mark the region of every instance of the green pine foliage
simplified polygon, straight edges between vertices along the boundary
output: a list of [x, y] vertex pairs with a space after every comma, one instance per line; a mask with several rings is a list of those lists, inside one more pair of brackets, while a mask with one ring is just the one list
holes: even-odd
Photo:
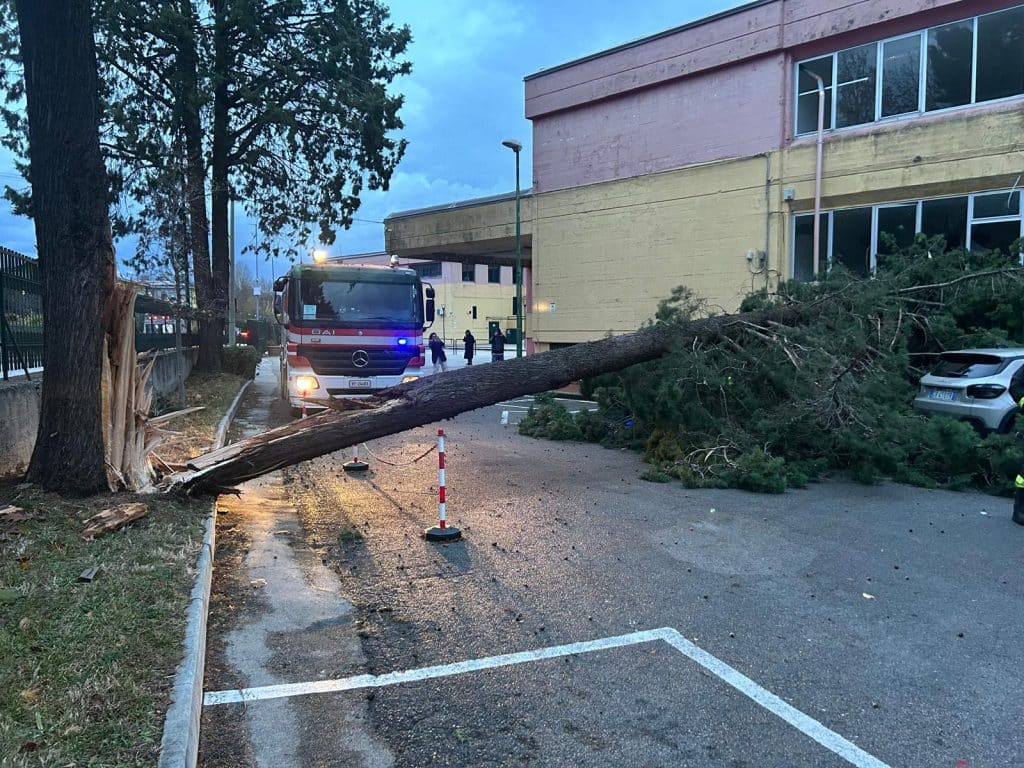
[[[748, 297], [740, 310], [749, 310], [784, 302], [810, 302], [815, 309], [799, 327], [737, 323], [718, 341], [701, 343], [681, 334], [681, 346], [660, 359], [584, 382], [584, 394], [597, 399], [599, 411], [573, 417], [546, 401], [521, 424], [523, 434], [574, 439], [638, 447], [651, 467], [644, 479], [676, 478], [687, 487], [729, 487], [772, 493], [803, 486], [828, 473], [840, 472], [866, 484], [888, 479], [928, 487], [985, 489], [1007, 494], [1024, 459], [1021, 441], [1014, 433], [983, 435], [967, 423], [941, 417], [926, 417], [911, 406], [920, 379], [941, 351], [972, 347], [1024, 344], [1024, 272], [1014, 259], [995, 253], [945, 252], [943, 239], [919, 237], [908, 249], [880, 257], [877, 278], [863, 281], [838, 268], [817, 284], [785, 283], [775, 293], [759, 292]], [[653, 323], [679, 324], [710, 313], [686, 288], [679, 288], [660, 306]]]

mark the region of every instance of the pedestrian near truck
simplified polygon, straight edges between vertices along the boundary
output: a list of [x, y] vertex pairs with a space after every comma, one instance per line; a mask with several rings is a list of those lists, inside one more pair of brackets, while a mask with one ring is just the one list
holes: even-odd
[[499, 327], [490, 339], [492, 356], [492, 362], [502, 361], [504, 358], [504, 346], [506, 338]]
[[428, 343], [431, 353], [434, 374], [447, 371], [447, 359], [445, 351], [445, 344], [436, 333], [431, 333], [428, 339]]

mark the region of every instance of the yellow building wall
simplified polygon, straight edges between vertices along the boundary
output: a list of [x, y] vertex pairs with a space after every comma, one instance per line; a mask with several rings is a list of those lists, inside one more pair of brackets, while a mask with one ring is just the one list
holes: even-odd
[[[770, 159], [763, 156], [699, 166], [633, 179], [598, 184], [536, 196], [533, 226], [533, 301], [532, 332], [542, 351], [550, 343], [577, 342], [635, 330], [652, 317], [660, 300], [668, 297], [676, 286], [685, 285], [718, 309], [734, 310], [752, 287], [764, 287], [767, 273], [751, 274], [771, 236], [767, 229], [766, 175]], [[748, 250], [755, 253], [753, 261], [747, 259]]]
[[[515, 287], [511, 283], [493, 284], [487, 282], [487, 267], [477, 266], [477, 282], [433, 282], [436, 292], [435, 307], [445, 307], [444, 317], [437, 317], [432, 327], [425, 332], [424, 337], [429, 337], [430, 332], [435, 332], [449, 343], [461, 340], [467, 328], [472, 332], [481, 348], [488, 344], [488, 319], [500, 319], [503, 330], [515, 326], [514, 316], [509, 323]], [[507, 281], [511, 279], [511, 267], [502, 267], [502, 278]], [[472, 308], [475, 304], [477, 308], [477, 319], [472, 319]]]
[[[635, 330], [653, 316], [659, 301], [683, 284], [721, 311], [735, 311], [747, 293], [791, 276], [791, 215], [814, 210], [815, 138], [810, 136], [768, 155], [732, 160], [534, 196], [533, 216], [533, 313], [528, 326], [542, 352], [549, 344], [578, 342]], [[826, 135], [823, 153], [822, 210], [959, 194], [1019, 186], [1024, 169], [1024, 111], [1019, 100], [986, 109], [974, 109]], [[766, 270], [752, 276], [746, 253], [767, 250]], [[784, 200], [785, 189], [793, 190], [793, 200]]]

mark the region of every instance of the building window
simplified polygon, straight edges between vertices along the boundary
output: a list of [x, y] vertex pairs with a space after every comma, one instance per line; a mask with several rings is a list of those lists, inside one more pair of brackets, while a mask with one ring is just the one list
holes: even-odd
[[488, 283], [501, 283], [501, 267], [492, 265], [488, 267]]
[[801, 134], [816, 131], [818, 123], [819, 98], [818, 81], [813, 75], [820, 77], [823, 82], [825, 90], [824, 128], [831, 128], [833, 73], [834, 55], [801, 63], [798, 68], [798, 100], [797, 133]]
[[902, 115], [918, 111], [919, 105], [921, 34], [885, 42], [882, 47], [882, 77], [880, 118]]
[[881, 206], [877, 207], [877, 253], [892, 254], [912, 244], [917, 228], [917, 203], [899, 205]]
[[462, 264], [462, 282], [475, 282], [475, 273], [476, 265], [472, 264]]
[[837, 56], [837, 83], [836, 126], [841, 128], [873, 122], [875, 113], [875, 106], [877, 51], [877, 44], [873, 43], [840, 52]]
[[429, 263], [413, 264], [412, 267], [415, 272], [422, 278], [440, 278], [442, 275], [442, 264], [439, 262], [431, 262]]
[[973, 73], [974, 45], [974, 19], [932, 28], [928, 33], [927, 51], [926, 112], [970, 104]]
[[818, 92], [815, 74], [822, 78], [825, 89], [824, 129], [844, 128], [1016, 96], [1024, 95], [1024, 5], [1010, 9], [970, 18], [902, 36], [856, 47], [796, 64], [795, 133], [800, 135], [816, 132], [818, 123]]
[[853, 274], [860, 277], [867, 277], [871, 271], [872, 211], [870, 207], [838, 210], [833, 213], [832, 222], [831, 265], [842, 264]]
[[[826, 271], [836, 264], [842, 264], [853, 273], [863, 277], [874, 273], [877, 253], [890, 254], [911, 244], [916, 233], [922, 232], [929, 236], [942, 235], [949, 249], [964, 247], [981, 252], [996, 250], [1010, 255], [1012, 244], [1024, 235], [1024, 211], [1021, 192], [1014, 190], [829, 211], [821, 212], [819, 244], [819, 271]], [[795, 281], [813, 280], [813, 214], [800, 214], [793, 218], [792, 274]], [[1024, 254], [1016, 254], [1023, 264]]]
[[477, 305], [472, 305], [471, 311], [472, 319], [474, 320], [478, 319], [478, 314]]
[[982, 16], [977, 19], [977, 64], [976, 101], [984, 101], [1008, 97], [1024, 92], [1024, 6]]

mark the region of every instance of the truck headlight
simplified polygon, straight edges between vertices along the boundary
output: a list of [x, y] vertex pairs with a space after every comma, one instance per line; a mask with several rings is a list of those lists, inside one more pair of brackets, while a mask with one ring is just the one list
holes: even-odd
[[401, 379], [401, 384], [409, 383], [417, 380], [421, 377], [413, 375], [405, 376]]
[[319, 389], [319, 383], [316, 377], [308, 375], [300, 375], [295, 378], [295, 387], [303, 397], [306, 393]]

